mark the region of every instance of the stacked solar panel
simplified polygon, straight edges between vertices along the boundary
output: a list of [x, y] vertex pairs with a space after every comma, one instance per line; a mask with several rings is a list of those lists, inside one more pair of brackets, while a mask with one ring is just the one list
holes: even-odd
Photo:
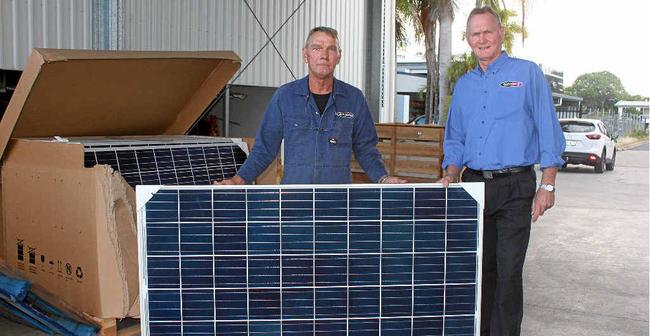
[[153, 194], [141, 212], [141, 257], [143, 316], [143, 328], [149, 335], [475, 335], [478, 318], [479, 278], [480, 204], [462, 188], [445, 189], [427, 185], [383, 186], [352, 185], [348, 186], [258, 186], [210, 188], [164, 187]]
[[246, 159], [246, 154], [238, 144], [229, 139], [225, 139], [202, 137], [175, 137], [166, 139], [156, 138], [130, 138], [94, 141], [86, 140], [81, 141], [84, 145], [85, 167], [91, 167], [97, 164], [106, 164], [119, 171], [130, 186], [143, 185], [200, 185], [211, 184], [213, 181], [233, 177]]

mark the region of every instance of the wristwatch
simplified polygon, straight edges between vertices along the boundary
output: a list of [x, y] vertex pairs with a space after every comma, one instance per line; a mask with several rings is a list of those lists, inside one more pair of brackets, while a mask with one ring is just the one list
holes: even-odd
[[556, 188], [555, 187], [554, 185], [550, 184], [541, 183], [539, 186], [539, 189], [542, 189], [550, 192], [554, 192]]

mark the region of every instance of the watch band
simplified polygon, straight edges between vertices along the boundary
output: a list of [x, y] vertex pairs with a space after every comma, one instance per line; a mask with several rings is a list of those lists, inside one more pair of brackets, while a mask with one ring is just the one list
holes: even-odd
[[542, 183], [539, 185], [539, 189], [542, 189], [550, 192], [554, 192], [556, 190], [555, 186], [551, 184]]

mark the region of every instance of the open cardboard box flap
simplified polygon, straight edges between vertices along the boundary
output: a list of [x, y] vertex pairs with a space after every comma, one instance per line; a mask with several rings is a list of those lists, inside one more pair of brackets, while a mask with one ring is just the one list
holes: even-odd
[[98, 136], [183, 134], [187, 132], [201, 114], [240, 67], [241, 59], [232, 51], [168, 52], [136, 51], [110, 51], [43, 49], [34, 49], [30, 57], [11, 100], [0, 123], [0, 152], [3, 157], [9, 138], [61, 136]]

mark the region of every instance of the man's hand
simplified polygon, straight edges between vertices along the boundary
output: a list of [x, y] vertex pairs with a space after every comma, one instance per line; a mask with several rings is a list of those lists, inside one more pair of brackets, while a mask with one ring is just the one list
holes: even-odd
[[216, 185], [243, 185], [247, 184], [245, 180], [238, 175], [236, 175], [232, 177], [232, 178], [219, 181], [214, 181], [213, 184]]
[[403, 179], [393, 176], [385, 176], [384, 178], [380, 179], [380, 182], [378, 183], [387, 184], [402, 184], [407, 183], [407, 181]]
[[459, 181], [460, 169], [455, 166], [451, 165], [447, 167], [447, 168], [445, 176], [435, 182], [438, 183], [442, 183], [444, 188], [448, 187], [450, 183], [458, 183]]
[[[534, 198], [533, 203], [531, 207], [532, 221], [535, 222], [540, 216], [544, 215], [545, 211], [553, 207], [555, 200], [555, 192], [542, 189], [538, 189]], [[558, 169], [557, 167], [547, 167], [542, 169], [542, 174], [541, 183], [546, 184], [555, 185], [556, 176]]]
[[554, 206], [555, 196], [554, 192], [549, 191], [542, 189], [538, 189], [534, 198], [532, 206], [531, 205], [532, 221], [535, 222], [540, 216], [544, 215], [544, 212]]
[[458, 176], [447, 175], [437, 181], [437, 183], [442, 183], [444, 188], [448, 188], [449, 184], [452, 183], [458, 183], [459, 181], [459, 180]]
[[386, 175], [384, 176], [378, 180], [377, 184], [402, 184], [407, 183], [407, 181], [403, 179], [397, 177]]

